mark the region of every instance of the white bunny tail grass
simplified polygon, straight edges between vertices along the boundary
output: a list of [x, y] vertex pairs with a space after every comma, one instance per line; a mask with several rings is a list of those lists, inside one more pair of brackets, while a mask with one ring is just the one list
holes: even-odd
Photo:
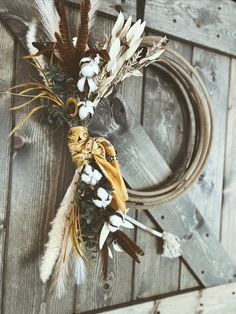
[[75, 270], [74, 275], [75, 273], [75, 281], [76, 285], [80, 285], [81, 284], [85, 281], [87, 273], [87, 269], [84, 261], [80, 256], [76, 255], [76, 257], [74, 254], [74, 260]]
[[79, 177], [80, 170], [78, 168], [74, 175], [72, 182], [68, 188], [66, 193], [54, 219], [51, 224], [52, 226], [51, 230], [49, 233], [49, 240], [45, 247], [45, 252], [41, 262], [40, 269], [40, 277], [43, 283], [46, 283], [49, 279], [53, 271], [53, 269], [59, 257], [62, 250], [63, 244], [65, 240], [66, 224], [67, 226], [68, 221], [67, 217], [70, 209], [70, 205], [74, 198], [75, 188], [75, 184]]
[[[74, 252], [72, 244], [71, 238], [68, 231], [69, 229], [69, 221], [68, 221], [62, 248], [61, 253], [55, 265], [51, 280], [51, 291], [58, 299], [65, 295], [67, 289], [69, 285], [74, 284], [78, 285], [84, 282], [86, 277], [87, 271], [85, 264], [82, 258], [78, 254]], [[74, 277], [74, 280], [71, 279]]]
[[69, 233], [69, 219], [66, 223], [66, 225], [62, 246], [60, 250], [59, 258], [58, 258], [54, 267], [51, 279], [50, 289], [52, 293], [56, 295], [60, 299], [65, 293], [68, 283], [68, 278], [72, 271], [72, 260], [71, 256], [72, 252], [72, 242]]
[[98, 9], [99, 9], [101, 2], [101, 0], [91, 0], [91, 8], [89, 12], [89, 29], [91, 29], [91, 27], [92, 27], [94, 23], [96, 18], [96, 14], [95, 14]]
[[176, 236], [170, 233], [164, 232], [163, 233], [163, 242], [164, 240], [163, 247], [163, 256], [167, 257], [171, 259], [177, 258], [177, 257], [181, 256], [182, 252], [181, 247], [181, 240]]
[[53, 0], [35, 0], [35, 5], [37, 10], [38, 10], [40, 21], [43, 27], [45, 35], [46, 35], [49, 41], [55, 41], [55, 35], [54, 37], [55, 32], [59, 32], [59, 23], [60, 19], [55, 7], [54, 2]]

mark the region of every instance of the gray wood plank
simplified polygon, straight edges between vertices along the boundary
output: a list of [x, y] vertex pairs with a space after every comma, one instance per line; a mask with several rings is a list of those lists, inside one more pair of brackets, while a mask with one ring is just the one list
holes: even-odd
[[[142, 230], [138, 229], [137, 232], [137, 244], [144, 249], [145, 253], [141, 260], [141, 264], [135, 265], [134, 290], [134, 299], [141, 299], [150, 297], [158, 295], [165, 293], [170, 293], [178, 290], [179, 286], [179, 272], [180, 268], [179, 263], [179, 259], [172, 261], [169, 259], [164, 258], [160, 255], [161, 241]], [[155, 229], [156, 227], [150, 220], [147, 216], [143, 211], [138, 211], [138, 220], [151, 228]]]
[[192, 0], [187, 2], [183, 0], [146, 0], [145, 15], [145, 19], [147, 22], [147, 26], [154, 30], [189, 41], [195, 44], [197, 44], [214, 49], [221, 52], [231, 54], [235, 56], [236, 50], [236, 35], [235, 31], [236, 25], [236, 21], [235, 17], [236, 11], [236, 2], [225, 0], [216, 0], [218, 1], [204, 0], [200, 1]]
[[1, 75], [0, 82], [0, 123], [1, 127], [0, 132], [0, 179], [0, 284], [0, 308], [2, 305], [2, 300], [3, 292], [2, 288], [4, 275], [4, 256], [6, 236], [7, 214], [8, 198], [8, 194], [10, 170], [10, 164], [11, 142], [8, 137], [11, 129], [11, 115], [9, 110], [12, 104], [12, 97], [6, 94], [1, 93], [5, 91], [11, 86], [13, 79], [14, 68], [15, 52], [15, 47], [14, 40], [4, 26], [0, 22], [0, 36], [2, 43], [1, 43], [0, 66], [0, 71]]
[[234, 314], [236, 310], [236, 303], [235, 294], [236, 286], [235, 282], [230, 284], [224, 285], [200, 290], [181, 294], [168, 297], [160, 298], [154, 301], [150, 301], [139, 304], [135, 304], [130, 306], [126, 306], [121, 308], [112, 310], [104, 313], [111, 314], [125, 314], [123, 313], [142, 314], [160, 313], [169, 314], [192, 314], [196, 313], [219, 314]]
[[[186, 125], [183, 114], [181, 104], [184, 101], [181, 96], [176, 85], [165, 72], [159, 71], [152, 67], [148, 67], [145, 72], [144, 108], [143, 111], [143, 127], [147, 134], [159, 151], [172, 170], [175, 171], [178, 167], [185, 154], [186, 148]], [[172, 261], [166, 259], [157, 254], [157, 245], [158, 241], [151, 235], [139, 229], [137, 231], [137, 243], [146, 247], [145, 255], [142, 261], [142, 267], [137, 266], [135, 269], [135, 297], [138, 298], [148, 297], [168, 292], [176, 291], [179, 289], [180, 265], [179, 259]], [[190, 61], [192, 56], [192, 47], [175, 41], [171, 41], [169, 46], [174, 48], [183, 55]], [[144, 214], [138, 211], [138, 219], [151, 227], [156, 227], [150, 224], [150, 219]], [[152, 271], [143, 271], [143, 268], [147, 270], [151, 269]], [[144, 243], [151, 243], [148, 247]]]
[[232, 59], [231, 63], [230, 88], [228, 108], [227, 133], [226, 141], [225, 162], [224, 184], [223, 191], [222, 215], [221, 236], [221, 240], [224, 247], [232, 259], [236, 262], [236, 246], [235, 242], [236, 222], [236, 214], [235, 210], [236, 198], [235, 190], [236, 182], [236, 158], [235, 160], [236, 152], [235, 136], [236, 128], [235, 120], [236, 114], [236, 90], [235, 86], [236, 82], [236, 60]]
[[[66, 142], [63, 143], [64, 133], [60, 130], [54, 130], [47, 125], [42, 125], [39, 121], [40, 114], [32, 118], [25, 123], [20, 132], [24, 135], [25, 144], [22, 150], [14, 152], [12, 163], [12, 179], [7, 246], [5, 262], [5, 281], [4, 288], [5, 292], [4, 307], [3, 313], [23, 313], [27, 314], [36, 313], [56, 313], [71, 314], [73, 311], [73, 306], [74, 285], [68, 290], [68, 294], [61, 300], [52, 299], [51, 295], [44, 294], [42, 285], [39, 276], [39, 260], [43, 250], [44, 245], [47, 240], [47, 235], [50, 228], [50, 223], [60, 202], [65, 191], [65, 187], [64, 182], [70, 180], [73, 169], [70, 159], [65, 162], [65, 148]], [[31, 70], [20, 57], [24, 52], [18, 50], [17, 60], [16, 75], [17, 82], [23, 82], [28, 80], [28, 74], [32, 74]], [[16, 123], [29, 111], [27, 110], [16, 113]], [[16, 104], [23, 101], [17, 99]]]
[[217, 238], [220, 239], [221, 210], [222, 200], [222, 189], [223, 183], [224, 161], [225, 139], [226, 134], [227, 114], [229, 84], [230, 58], [198, 48], [194, 48], [193, 57], [193, 65], [199, 73], [210, 95], [212, 102], [214, 124], [213, 141], [209, 158], [197, 182], [190, 191], [192, 199], [203, 215]]
[[[195, 44], [213, 49], [227, 54], [236, 55], [236, 35], [234, 30], [236, 26], [235, 17], [236, 5], [233, 1], [225, 0], [218, 0], [213, 2], [209, 0], [198, 1], [192, 0], [186, 4], [184, 0], [173, 1], [165, 0], [147, 0], [145, 8], [145, 18], [148, 27], [159, 32], [185, 40]], [[17, 37], [23, 40], [25, 35], [26, 25], [31, 19], [34, 14], [29, 0], [24, 1], [24, 8], [20, 0], [9, 1], [7, 0], [2, 0], [0, 10], [0, 15], [14, 32]], [[126, 18], [130, 15], [135, 15], [136, 4], [135, 0], [123, 2], [119, 0], [103, 0], [100, 10], [101, 12], [109, 15], [116, 16], [119, 11], [122, 10]], [[68, 3], [73, 2], [78, 3], [76, 1], [67, 1]]]
[[[191, 198], [197, 206], [200, 211], [205, 218], [212, 231], [219, 240], [220, 234], [221, 214], [222, 192], [224, 160], [225, 137], [227, 104], [228, 85], [229, 67], [229, 58], [198, 48], [194, 47], [193, 54], [193, 64], [201, 76], [210, 94], [213, 106], [214, 124], [214, 131], [212, 149], [208, 160], [196, 184], [193, 185], [190, 190]], [[181, 288], [184, 289], [192, 287], [192, 284], [189, 277], [186, 273], [186, 266], [183, 264], [181, 279]]]

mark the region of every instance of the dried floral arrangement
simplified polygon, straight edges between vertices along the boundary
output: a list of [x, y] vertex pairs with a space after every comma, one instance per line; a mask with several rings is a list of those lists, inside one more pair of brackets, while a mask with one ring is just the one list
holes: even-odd
[[126, 235], [122, 228], [132, 228], [136, 225], [164, 239], [164, 255], [171, 258], [181, 256], [180, 241], [177, 237], [168, 233], [160, 233], [147, 227], [127, 215], [126, 203], [128, 195], [122, 176], [114, 147], [108, 140], [102, 137], [92, 137], [89, 133], [87, 126], [101, 100], [111, 94], [114, 87], [128, 77], [142, 75], [141, 69], [156, 61], [163, 54], [167, 41], [166, 37], [146, 48], [142, 36], [146, 24], [140, 20], [133, 24], [131, 16], [125, 21], [121, 12], [111, 32], [107, 37], [102, 49], [90, 48], [88, 44], [89, 34], [94, 18], [94, 13], [98, 7], [99, 1], [82, 0], [80, 12], [80, 23], [77, 36], [73, 38], [71, 36], [65, 8], [64, 0], [47, 1], [43, 0], [36, 0], [37, 7], [44, 25], [48, 40], [44, 42], [35, 42], [36, 24], [30, 28], [27, 35], [27, 43], [31, 54], [24, 58], [37, 69], [41, 76], [41, 81], [35, 79], [11, 88], [12, 94], [27, 98], [27, 101], [12, 109], [17, 110], [33, 103], [33, 108], [27, 116], [12, 130], [12, 134], [36, 111], [43, 110], [48, 122], [62, 125], [68, 128], [68, 145], [75, 168], [75, 174], [53, 221], [40, 267], [41, 280], [45, 283], [50, 281], [53, 289], [60, 298], [64, 294], [68, 282], [74, 278], [77, 285], [85, 281], [87, 264], [89, 260], [97, 260], [98, 255], [102, 256], [103, 265], [102, 269], [104, 278], [108, 275], [108, 259], [113, 257], [113, 251], [124, 252], [131, 256], [138, 263], [140, 256], [144, 255], [143, 250]]

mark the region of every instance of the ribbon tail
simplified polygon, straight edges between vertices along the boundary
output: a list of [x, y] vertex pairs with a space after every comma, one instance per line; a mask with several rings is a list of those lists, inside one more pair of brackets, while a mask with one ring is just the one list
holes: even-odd
[[112, 195], [113, 199], [111, 203], [111, 206], [116, 210], [120, 209], [124, 214], [126, 211], [126, 205], [125, 203], [128, 199], [128, 195], [127, 190], [122, 177], [118, 163], [118, 162], [112, 164], [105, 159], [105, 158], [100, 155], [94, 155], [94, 158], [97, 164], [111, 185], [113, 189]]

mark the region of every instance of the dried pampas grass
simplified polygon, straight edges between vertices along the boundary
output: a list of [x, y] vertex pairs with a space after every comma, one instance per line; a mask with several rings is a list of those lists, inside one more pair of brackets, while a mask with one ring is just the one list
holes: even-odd
[[60, 19], [55, 7], [54, 2], [53, 0], [35, 0], [35, 6], [38, 12], [39, 18], [44, 30], [44, 32], [47, 37], [49, 41], [55, 41], [55, 32], [59, 32], [59, 23]]
[[[69, 285], [74, 283], [78, 285], [84, 282], [87, 272], [85, 264], [82, 258], [75, 252], [73, 248], [73, 244], [69, 233], [70, 223], [68, 219], [67, 223], [63, 241], [61, 252], [59, 257], [54, 268], [51, 280], [51, 292], [55, 293], [56, 297], [60, 298], [64, 295]], [[74, 277], [74, 281], [70, 279]]]
[[75, 184], [79, 178], [79, 169], [77, 169], [75, 173], [72, 181], [68, 189], [54, 219], [51, 224], [52, 228], [49, 234], [49, 240], [45, 247], [46, 247], [45, 252], [42, 259], [40, 267], [40, 277], [43, 283], [47, 282], [52, 274], [54, 266], [57, 262], [59, 257], [62, 250], [63, 242], [65, 239], [66, 226], [67, 226], [69, 210], [70, 209], [70, 205], [74, 198], [75, 188]]

